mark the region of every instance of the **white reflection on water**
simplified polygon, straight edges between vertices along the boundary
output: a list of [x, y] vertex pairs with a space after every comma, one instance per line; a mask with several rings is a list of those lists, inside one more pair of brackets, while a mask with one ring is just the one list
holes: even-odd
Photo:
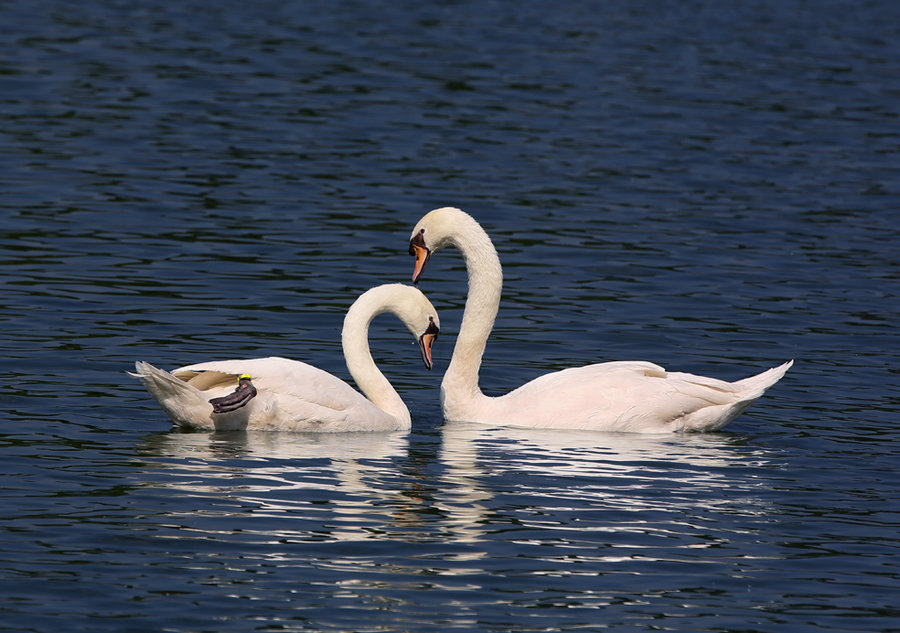
[[[450, 422], [441, 428], [442, 440], [433, 452], [411, 449], [408, 434], [159, 434], [146, 439], [144, 453], [150, 457], [143, 470], [144, 488], [177, 493], [179, 502], [165, 505], [160, 518], [184, 529], [221, 535], [237, 524], [241, 541], [280, 545], [273, 557], [292, 556], [282, 547], [303, 542], [385, 542], [481, 545], [432, 553], [417, 562], [434, 573], [458, 574], [486, 555], [487, 543], [554, 548], [531, 553], [537, 559], [576, 556], [580, 562], [671, 558], [672, 552], [708, 548], [728, 542], [736, 526], [766, 515], [769, 503], [764, 500], [773, 465], [764, 451], [741, 446], [732, 436], [646, 436], [589, 432], [496, 428]], [[318, 564], [331, 567], [343, 558], [334, 557]], [[226, 521], [200, 521], [197, 517], [220, 518]], [[346, 560], [365, 566], [356, 555]], [[158, 535], [175, 538], [182, 532]]]
[[396, 461], [408, 455], [408, 436], [404, 433], [372, 433], [308, 434], [294, 433], [192, 434], [170, 433], [148, 437], [144, 447], [158, 467], [145, 471], [147, 487], [187, 493], [194, 501], [168, 511], [167, 516], [193, 517], [198, 514], [197, 506], [213, 507], [204, 512], [242, 519], [241, 532], [258, 536], [260, 541], [359, 540], [372, 538], [371, 526], [394, 520], [391, 516], [415, 499], [398, 487]]
[[382, 459], [401, 456], [408, 450], [408, 436], [405, 432], [389, 433], [280, 433], [276, 432], [254, 433], [187, 433], [171, 432], [151, 435], [145, 438], [144, 448], [157, 455], [165, 457], [206, 459], [215, 461], [234, 457], [255, 458], [266, 460], [300, 460], [321, 458], [342, 460], [363, 459]]
[[[774, 467], [762, 450], [743, 450], [728, 436], [691, 435], [663, 436], [484, 427], [465, 423], [449, 423], [444, 426], [440, 458], [444, 466], [439, 507], [447, 514], [446, 527], [458, 540], [473, 542], [486, 538], [497, 527], [491, 525], [498, 512], [498, 502], [511, 504], [515, 525], [541, 530], [539, 540], [552, 536], [558, 546], [569, 538], [575, 544], [585, 532], [615, 534], [620, 541], [624, 532], [669, 539], [699, 530], [715, 513], [764, 515], [769, 505], [758, 496], [767, 486], [765, 473]], [[716, 538], [689, 540], [683, 546], [700, 548], [714, 545]], [[534, 533], [525, 540], [534, 542]]]

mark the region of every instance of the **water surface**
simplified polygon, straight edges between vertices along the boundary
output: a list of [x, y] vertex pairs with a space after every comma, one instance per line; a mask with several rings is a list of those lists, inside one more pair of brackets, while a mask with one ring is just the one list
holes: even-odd
[[[0, 437], [0, 631], [520, 631], [581, 630], [898, 631], [898, 358], [900, 17], [893, 3], [581, 3], [451, 4], [379, 3], [63, 3], [7, 2], [0, 10], [0, 354], [5, 370]], [[414, 413], [411, 433], [338, 435], [177, 433], [142, 387], [124, 374], [138, 358], [169, 368], [203, 360], [276, 354], [306, 360], [347, 380], [338, 342], [342, 315], [356, 296], [375, 284], [409, 280], [408, 233], [423, 212], [447, 204], [467, 209], [491, 233], [505, 269], [504, 296], [481, 376], [485, 392], [499, 394], [547, 371], [604, 360], [646, 359], [674, 369], [734, 380], [795, 358], [787, 377], [722, 433], [656, 437], [486, 428], [442, 422], [437, 391], [452, 348], [466, 289], [462, 259], [452, 250], [434, 257], [422, 287], [442, 313], [435, 372], [424, 373], [415, 347], [395, 320], [381, 316], [372, 327], [373, 353]]]

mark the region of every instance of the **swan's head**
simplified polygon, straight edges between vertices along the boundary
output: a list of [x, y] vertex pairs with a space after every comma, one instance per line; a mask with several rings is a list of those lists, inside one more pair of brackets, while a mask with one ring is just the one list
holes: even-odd
[[436, 310], [424, 294], [416, 288], [397, 283], [398, 301], [395, 311], [416, 339], [426, 369], [431, 370], [433, 366], [432, 347], [438, 337], [440, 329], [440, 321]]
[[417, 341], [426, 368], [430, 370], [433, 366], [432, 347], [439, 333], [440, 323], [437, 312], [425, 295], [417, 288], [406, 284], [394, 283], [380, 285], [369, 289], [357, 298], [347, 311], [342, 332], [342, 340], [345, 356], [348, 360], [354, 355], [347, 350], [368, 349], [367, 337], [370, 323], [378, 315], [388, 313], [396, 315]]
[[443, 207], [432, 211], [423, 216], [414, 228], [410, 238], [409, 254], [416, 258], [414, 272], [412, 278], [413, 283], [417, 284], [432, 254], [437, 251], [451, 244], [459, 229], [460, 223], [475, 222], [469, 215], [459, 209], [451, 207]]

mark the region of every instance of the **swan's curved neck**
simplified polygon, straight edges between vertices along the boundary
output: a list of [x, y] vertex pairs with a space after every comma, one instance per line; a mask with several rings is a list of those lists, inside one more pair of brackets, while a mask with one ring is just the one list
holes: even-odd
[[371, 354], [368, 338], [369, 327], [375, 316], [393, 310], [376, 297], [364, 295], [347, 311], [342, 332], [342, 345], [347, 368], [360, 390], [374, 405], [401, 421], [409, 424], [411, 420], [409, 410], [398, 393], [376, 365]]
[[502, 287], [502, 270], [497, 253], [487, 233], [472, 219], [467, 217], [468, 221], [462, 222], [447, 240], [462, 252], [468, 272], [468, 294], [458, 336], [450, 364], [442, 381], [442, 395], [446, 409], [457, 404], [462, 405], [485, 398], [479, 387], [479, 372], [483, 354], [498, 311]]

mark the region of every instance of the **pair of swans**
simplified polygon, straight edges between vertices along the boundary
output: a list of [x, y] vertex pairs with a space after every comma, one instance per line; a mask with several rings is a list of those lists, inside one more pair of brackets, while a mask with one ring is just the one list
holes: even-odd
[[[479, 371], [485, 347], [499, 307], [503, 275], [497, 253], [488, 235], [472, 217], [457, 208], [446, 207], [429, 212], [414, 226], [409, 251], [416, 259], [412, 282], [418, 283], [432, 254], [451, 245], [461, 250], [468, 270], [469, 291], [453, 355], [441, 385], [442, 408], [446, 420], [524, 427], [655, 433], [686, 431], [714, 431], [723, 428], [784, 375], [793, 361], [734, 383], [685, 373], [666, 372], [661, 366], [645, 361], [608, 362], [563, 370], [539, 377], [500, 397], [484, 396], [479, 386]], [[376, 315], [390, 311], [400, 318], [419, 343], [426, 369], [432, 366], [431, 347], [439, 331], [439, 317], [430, 302], [417, 288], [391, 283], [368, 290], [348, 309], [341, 339], [348, 369], [365, 397], [338, 378], [305, 363], [279, 358], [221, 361], [186, 366], [169, 373], [142, 362], [136, 363], [136, 374], [178, 426], [222, 430], [367, 431], [405, 430], [411, 427], [410, 414], [402, 399], [373, 362], [367, 340], [368, 325]]]

